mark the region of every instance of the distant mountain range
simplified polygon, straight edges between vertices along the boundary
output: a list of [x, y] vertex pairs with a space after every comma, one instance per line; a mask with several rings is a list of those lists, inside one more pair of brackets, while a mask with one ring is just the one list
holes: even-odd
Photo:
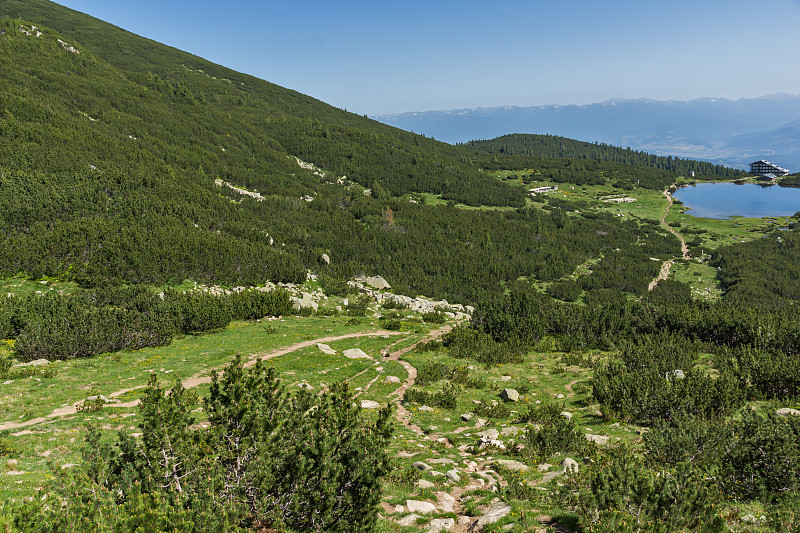
[[733, 100], [720, 98], [705, 98], [686, 101], [615, 100], [585, 105], [551, 105], [531, 107], [514, 106], [402, 113], [372, 117], [387, 124], [452, 143], [458, 143], [476, 139], [489, 139], [511, 133], [534, 133], [558, 135], [592, 142], [597, 141], [658, 154], [700, 159], [746, 169], [748, 162], [764, 158], [796, 171], [800, 168], [800, 95], [774, 94], [762, 97]]

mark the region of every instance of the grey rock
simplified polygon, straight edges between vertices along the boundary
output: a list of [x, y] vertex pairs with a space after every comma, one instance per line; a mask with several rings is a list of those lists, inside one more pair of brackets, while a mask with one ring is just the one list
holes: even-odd
[[418, 410], [424, 412], [434, 411], [434, 409], [433, 408], [426, 405], [422, 405], [424, 406], [420, 406]]
[[562, 467], [565, 474], [578, 473], [579, 469], [578, 462], [571, 458], [565, 458], [562, 463]]
[[413, 462], [412, 467], [418, 469], [416, 470], [425, 471], [433, 470], [431, 466], [423, 462], [419, 461], [420, 462]]
[[387, 376], [384, 381], [387, 383], [400, 383], [401, 381], [399, 377], [395, 376]]
[[321, 256], [321, 259], [324, 263], [329, 264], [330, 264], [330, 258], [327, 253], [323, 253]]
[[416, 483], [416, 486], [421, 489], [426, 489], [433, 488], [437, 485], [427, 480], [423, 479], [419, 479]]
[[515, 426], [509, 426], [511, 427], [506, 427], [501, 429], [500, 433], [505, 436], [509, 436], [518, 434], [520, 430], [520, 428]]
[[500, 395], [503, 400], [507, 402], [518, 402], [520, 397], [519, 393], [514, 389], [507, 388], [502, 391]]
[[526, 472], [530, 469], [528, 466], [516, 460], [499, 459], [494, 461], [496, 463], [510, 470], [520, 472]]
[[343, 351], [343, 355], [348, 358], [355, 359], [363, 358], [370, 359], [372, 358], [359, 348], [354, 348]]
[[455, 524], [455, 520], [452, 518], [440, 518], [432, 520], [426, 527], [426, 530], [433, 532], [449, 531]]
[[665, 375], [665, 379], [670, 380], [670, 381], [674, 379], [684, 379], [685, 377], [684, 373], [682, 370], [678, 369], [679, 370], [674, 370], [666, 372]]
[[451, 469], [446, 472], [445, 475], [448, 479], [452, 481], [457, 483], [460, 481], [460, 477], [458, 473], [455, 469]]
[[406, 527], [408, 527], [416, 525], [417, 521], [420, 517], [420, 515], [412, 513], [396, 521], [397, 524]]
[[434, 504], [426, 501], [406, 500], [406, 506], [410, 513], [420, 513], [424, 514], [436, 512], [436, 508]]
[[484, 512], [484, 514], [480, 517], [470, 526], [469, 531], [476, 531], [486, 525], [495, 523], [511, 512], [511, 506], [503, 502], [495, 502], [488, 507]]
[[461, 420], [467, 422], [465, 421], [470, 421], [473, 417], [474, 416], [470, 413], [466, 413], [461, 415]]
[[47, 365], [50, 364], [50, 361], [46, 359], [41, 358], [25, 363], [20, 363], [12, 366], [17, 367], [26, 367], [30, 366], [34, 367]]
[[446, 458], [442, 457], [444, 458], [440, 458], [430, 459], [428, 462], [432, 464], [455, 464], [455, 461], [449, 458]]
[[378, 402], [370, 400], [361, 400], [361, 408], [364, 409], [377, 409], [381, 406]]
[[800, 410], [791, 408], [781, 408], [777, 410], [776, 411], [776, 415], [783, 417], [792, 416], [792, 415], [796, 416], [800, 416]]
[[556, 470], [558, 471], [549, 472], [545, 473], [542, 479], [542, 482], [545, 483], [549, 482], [556, 478], [564, 475], [563, 471]]
[[318, 342], [317, 346], [322, 352], [328, 355], [334, 355], [338, 352], [329, 346], [327, 344], [319, 343]]
[[490, 428], [490, 429], [485, 430], [478, 432], [478, 436], [488, 440], [493, 440], [498, 438], [500, 434], [497, 429]]
[[560, 416], [567, 419], [567, 420], [571, 420], [573, 415], [569, 412], [565, 411], [560, 412]]
[[476, 422], [475, 427], [478, 428], [483, 427], [486, 425], [487, 421], [488, 420], [478, 417], [476, 417]]
[[588, 441], [599, 445], [603, 445], [607, 444], [610, 437], [603, 435], [585, 434]]
[[382, 290], [383, 289], [388, 289], [392, 287], [389, 284], [383, 277], [379, 276], [374, 276], [366, 279], [365, 282], [368, 285], [376, 289]]

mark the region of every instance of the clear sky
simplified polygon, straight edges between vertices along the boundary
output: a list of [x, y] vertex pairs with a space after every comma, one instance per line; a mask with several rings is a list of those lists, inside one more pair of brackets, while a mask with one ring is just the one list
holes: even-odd
[[446, 0], [224, 0], [56, 0], [60, 3], [144, 36], [309, 95], [354, 113], [369, 114], [509, 105], [580, 104], [619, 98], [683, 99], [709, 96], [734, 98], [759, 96], [777, 92], [800, 94], [800, 0]]

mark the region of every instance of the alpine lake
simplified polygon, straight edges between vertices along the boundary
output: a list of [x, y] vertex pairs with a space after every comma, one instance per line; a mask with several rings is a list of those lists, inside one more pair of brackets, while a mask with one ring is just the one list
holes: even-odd
[[781, 187], [777, 185], [764, 185], [749, 183], [742, 184], [732, 183], [698, 183], [677, 189], [672, 196], [688, 208], [686, 214], [697, 218], [726, 219], [734, 217], [763, 218], [761, 217], [790, 216], [800, 211], [800, 188], [788, 187]]

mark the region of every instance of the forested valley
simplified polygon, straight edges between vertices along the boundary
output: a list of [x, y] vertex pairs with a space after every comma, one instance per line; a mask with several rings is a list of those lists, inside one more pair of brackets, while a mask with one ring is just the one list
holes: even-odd
[[[666, 221], [668, 206], [625, 212], [604, 202], [569, 199], [574, 189], [666, 201], [661, 192], [690, 179], [740, 179], [743, 173], [715, 165], [549, 136], [517, 135], [453, 146], [384, 125], [146, 39], [44, 0], [0, 0], [0, 273], [6, 293], [0, 301], [0, 455], [7, 463], [0, 477], [0, 521], [8, 531], [415, 531], [441, 520], [442, 530], [615, 532], [620, 531], [798, 531], [800, 478], [800, 240], [798, 215], [780, 232], [719, 237]], [[560, 184], [565, 194], [531, 197], [530, 184]], [[721, 298], [693, 289], [694, 277], [719, 287]], [[438, 507], [430, 517], [411, 513], [417, 499]], [[457, 466], [435, 477], [426, 463]], [[670, 228], [689, 238], [690, 257]], [[369, 276], [380, 276], [387, 286], [364, 285]], [[506, 513], [489, 522], [492, 510]]]

